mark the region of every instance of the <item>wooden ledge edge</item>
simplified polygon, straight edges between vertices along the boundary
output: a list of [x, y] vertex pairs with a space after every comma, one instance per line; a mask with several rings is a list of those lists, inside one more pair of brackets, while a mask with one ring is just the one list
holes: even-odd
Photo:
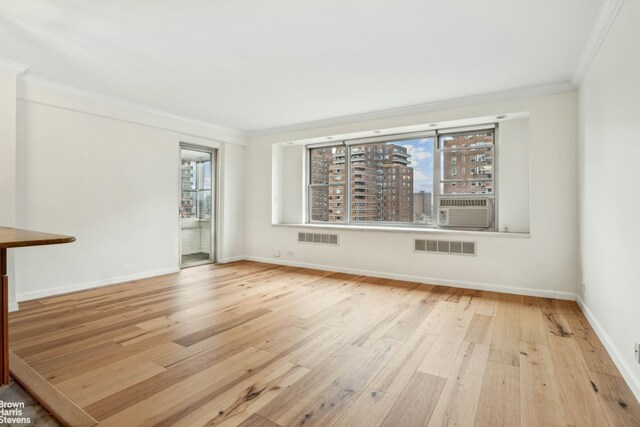
[[10, 370], [12, 377], [61, 423], [66, 426], [77, 426], [90, 427], [99, 424], [96, 420], [79, 407], [66, 396], [57, 389], [13, 352], [9, 350]]

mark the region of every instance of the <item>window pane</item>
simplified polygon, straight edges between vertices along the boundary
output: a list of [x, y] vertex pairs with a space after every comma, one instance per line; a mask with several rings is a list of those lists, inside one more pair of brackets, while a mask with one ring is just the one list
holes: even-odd
[[309, 193], [311, 208], [310, 216], [312, 221], [333, 222], [345, 222], [346, 206], [345, 202], [346, 198], [345, 189], [344, 185], [335, 185], [328, 186], [323, 185], [319, 186], [311, 186]]
[[[440, 149], [446, 149], [453, 148], [460, 149], [465, 148], [470, 149], [494, 146], [494, 134], [493, 130], [482, 130], [484, 131], [469, 132], [465, 133], [445, 135], [440, 137]], [[457, 157], [464, 155], [469, 156], [461, 152]]]
[[493, 194], [493, 168], [494, 146], [494, 130], [485, 130], [451, 135], [444, 135], [440, 137], [440, 160], [441, 164], [440, 173], [440, 194], [447, 195]]
[[351, 178], [350, 182], [351, 194], [351, 222], [393, 222], [431, 224], [433, 177], [433, 152], [434, 142], [433, 138], [424, 138], [373, 144], [355, 145], [351, 147]]
[[[311, 163], [311, 177], [310, 184], [327, 184], [338, 181], [337, 177], [343, 179], [346, 173], [345, 164], [345, 152], [346, 148], [342, 146], [337, 147], [329, 147], [310, 149]], [[341, 174], [344, 176], [339, 176]]]

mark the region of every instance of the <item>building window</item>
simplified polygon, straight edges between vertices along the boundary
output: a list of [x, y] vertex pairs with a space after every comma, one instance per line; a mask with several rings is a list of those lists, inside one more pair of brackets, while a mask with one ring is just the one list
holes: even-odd
[[[445, 133], [426, 132], [410, 138], [378, 139], [372, 142], [343, 141], [331, 146], [308, 147], [309, 157], [308, 217], [311, 222], [344, 223], [395, 223], [437, 226], [436, 205], [440, 199], [474, 196], [493, 199], [494, 161], [494, 129], [461, 132], [449, 131]], [[480, 165], [468, 169], [462, 165], [458, 171], [458, 160], [465, 164], [467, 159]]]

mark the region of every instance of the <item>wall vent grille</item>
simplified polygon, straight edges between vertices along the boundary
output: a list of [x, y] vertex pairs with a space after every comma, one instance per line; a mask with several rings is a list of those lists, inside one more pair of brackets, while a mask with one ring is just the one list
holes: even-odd
[[439, 205], [443, 207], [450, 207], [454, 206], [457, 207], [480, 206], [487, 206], [487, 199], [441, 199]]
[[298, 232], [298, 243], [310, 243], [319, 244], [334, 245], [338, 245], [338, 234], [326, 234], [308, 233]]
[[414, 252], [425, 252], [460, 255], [476, 255], [476, 242], [455, 241], [437, 240], [432, 240], [416, 239], [414, 242]]

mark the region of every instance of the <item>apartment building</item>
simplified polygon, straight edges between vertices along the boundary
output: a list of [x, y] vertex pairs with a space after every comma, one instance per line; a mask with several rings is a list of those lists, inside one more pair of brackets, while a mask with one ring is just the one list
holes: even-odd
[[[326, 186], [316, 187], [310, 196], [311, 210], [311, 219], [315, 221], [344, 222], [348, 203], [350, 204], [352, 222], [384, 221], [403, 222], [414, 222], [413, 193], [413, 169], [410, 165], [410, 157], [406, 148], [395, 144], [380, 144], [329, 147], [313, 150], [311, 156], [312, 184], [326, 184]], [[351, 185], [351, 199], [346, 201], [345, 185]], [[346, 158], [350, 155], [350, 173], [352, 179], [348, 180]]]

